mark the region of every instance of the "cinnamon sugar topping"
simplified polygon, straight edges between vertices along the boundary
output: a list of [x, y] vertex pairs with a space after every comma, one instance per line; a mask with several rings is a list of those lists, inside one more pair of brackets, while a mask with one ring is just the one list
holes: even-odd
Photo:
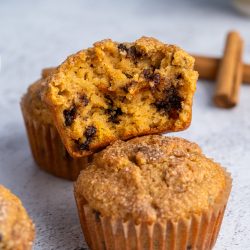
[[101, 152], [95, 155], [93, 161], [86, 169], [82, 171], [75, 186], [75, 192], [86, 200], [92, 208], [98, 211], [105, 216], [111, 216], [126, 219], [132, 218], [138, 221], [153, 221], [157, 218], [164, 219], [175, 219], [188, 216], [194, 212], [198, 213], [208, 208], [215, 203], [221, 192], [226, 187], [226, 177], [224, 169], [218, 164], [207, 158], [203, 155], [199, 146], [186, 140], [174, 137], [167, 137], [154, 135], [136, 138], [126, 142], [118, 141]]

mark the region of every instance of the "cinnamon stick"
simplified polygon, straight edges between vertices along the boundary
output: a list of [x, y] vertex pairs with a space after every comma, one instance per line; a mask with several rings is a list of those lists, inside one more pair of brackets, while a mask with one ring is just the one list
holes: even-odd
[[249, 85], [250, 81], [250, 65], [248, 64], [243, 64], [243, 83], [248, 83]]
[[243, 47], [243, 41], [240, 37], [241, 40], [238, 49], [238, 61], [236, 62], [235, 75], [233, 87], [231, 95], [231, 102], [234, 107], [238, 102], [240, 89], [240, 85], [242, 84], [243, 74], [243, 65], [242, 61]]
[[[199, 78], [202, 79], [211, 80], [215, 80], [217, 75], [218, 70], [221, 60], [220, 58], [216, 57], [211, 57], [196, 55], [192, 55], [195, 59], [195, 70], [199, 72]], [[250, 64], [243, 64], [243, 78], [242, 80], [244, 84], [250, 84]]]
[[240, 85], [242, 81], [242, 59], [243, 41], [240, 36], [237, 32], [230, 32], [227, 37], [224, 53], [223, 57], [220, 63], [217, 76], [217, 80], [214, 98], [214, 102], [218, 107], [229, 108], [234, 106], [237, 104]]
[[195, 64], [194, 68], [199, 74], [199, 79], [215, 80], [217, 75], [218, 70], [220, 63], [220, 59], [218, 58], [195, 55], [191, 55], [195, 58]]

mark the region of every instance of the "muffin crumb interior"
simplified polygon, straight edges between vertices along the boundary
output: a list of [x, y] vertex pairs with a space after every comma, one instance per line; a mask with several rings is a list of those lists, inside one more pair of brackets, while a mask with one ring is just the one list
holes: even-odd
[[[82, 156], [91, 153], [87, 151], [98, 149], [117, 139], [126, 139], [140, 135], [165, 131], [175, 131], [182, 130], [190, 124], [192, 100], [198, 73], [193, 70], [194, 59], [178, 47], [164, 44], [155, 39], [144, 37], [132, 43], [116, 43], [109, 39], [95, 43], [93, 47], [79, 52], [66, 60], [48, 80], [48, 89], [45, 98], [55, 115], [56, 124], [69, 151]], [[86, 131], [89, 126], [93, 127], [97, 130], [90, 141], [86, 136]]]

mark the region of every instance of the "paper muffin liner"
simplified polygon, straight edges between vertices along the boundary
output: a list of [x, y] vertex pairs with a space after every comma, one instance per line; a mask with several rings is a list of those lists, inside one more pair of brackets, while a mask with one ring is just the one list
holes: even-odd
[[200, 214], [195, 214], [187, 218], [181, 218], [177, 221], [168, 220], [164, 222], [160, 221], [157, 221], [153, 223], [144, 223], [136, 224], [133, 220], [125, 221], [121, 219], [102, 216], [99, 212], [93, 210], [83, 198], [75, 193], [76, 200], [80, 221], [85, 239], [89, 247], [93, 250], [172, 250], [208, 250], [212, 249], [216, 242], [223, 218], [228, 199], [231, 189], [231, 179], [229, 174], [227, 177], [227, 187], [221, 195], [221, 196], [214, 206]]
[[62, 178], [70, 180], [76, 180], [80, 172], [87, 164], [90, 157], [77, 158], [77, 159], [71, 157], [66, 150], [55, 127], [53, 125], [40, 122], [33, 119], [25, 112], [23, 107], [21, 107], [28, 137], [31, 150], [34, 159], [38, 166], [42, 169], [49, 173]]

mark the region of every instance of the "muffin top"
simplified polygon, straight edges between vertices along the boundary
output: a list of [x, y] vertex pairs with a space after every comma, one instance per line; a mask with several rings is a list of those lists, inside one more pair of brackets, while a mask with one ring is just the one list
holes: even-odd
[[20, 200], [13, 194], [7, 189], [0, 184], [0, 249], [5, 250], [24, 250], [31, 249], [32, 245], [32, 241], [34, 237], [34, 226], [31, 221], [26, 212]]
[[21, 101], [21, 104], [23, 112], [30, 116], [31, 118], [44, 123], [49, 124], [53, 124], [53, 121], [51, 113], [48, 109], [46, 104], [41, 100], [41, 95], [44, 90], [45, 85], [46, 83], [46, 79], [54, 70], [54, 68], [47, 68], [42, 71], [42, 78], [37, 81], [29, 86], [27, 93], [24, 95]]
[[91, 208], [98, 211], [104, 216], [110, 216], [126, 220], [132, 218], [138, 222], [143, 221], [152, 222], [158, 219], [162, 220], [183, 218], [188, 217], [192, 214], [204, 211], [218, 202], [222, 192], [227, 189], [228, 184], [230, 178], [226, 172], [220, 165], [205, 157], [202, 152], [199, 146], [184, 139], [173, 137], [168, 137], [157, 135], [151, 135], [133, 139], [127, 142], [117, 141], [99, 153], [95, 155], [93, 160], [86, 169], [82, 171], [75, 185], [75, 190], [77, 197], [87, 201]]

